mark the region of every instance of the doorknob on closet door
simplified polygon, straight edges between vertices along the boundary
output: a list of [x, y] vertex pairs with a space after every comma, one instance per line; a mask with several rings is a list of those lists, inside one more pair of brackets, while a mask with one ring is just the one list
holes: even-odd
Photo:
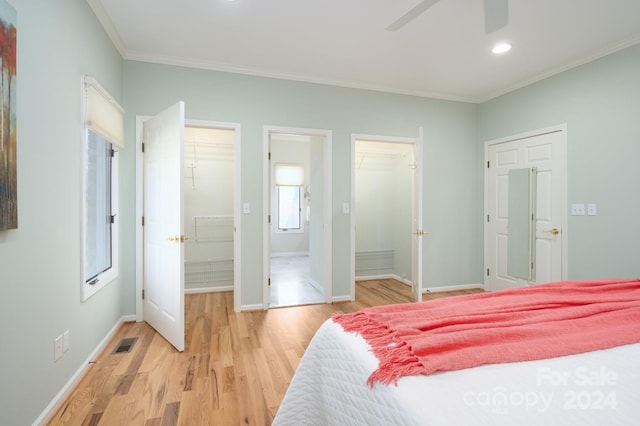
[[177, 242], [182, 243], [188, 240], [188, 236], [184, 235], [175, 235], [177, 236], [168, 237], [167, 240], [173, 242]]
[[420, 236], [426, 235], [429, 233], [423, 230], [418, 230], [414, 232], [414, 234]]
[[560, 232], [560, 230], [556, 228], [552, 228], [552, 229], [543, 231], [546, 233], [550, 233], [554, 235], [558, 235]]

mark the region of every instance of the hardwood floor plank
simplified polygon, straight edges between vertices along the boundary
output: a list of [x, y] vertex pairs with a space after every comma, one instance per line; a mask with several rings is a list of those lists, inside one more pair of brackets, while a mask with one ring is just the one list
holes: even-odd
[[[90, 426], [134, 425], [149, 426], [174, 425], [270, 425], [302, 356], [311, 339], [321, 324], [333, 314], [353, 312], [366, 307], [394, 303], [406, 303], [412, 300], [410, 287], [395, 280], [369, 280], [356, 283], [356, 302], [312, 305], [237, 313], [233, 309], [233, 292], [186, 295], [185, 299], [186, 349], [180, 354], [146, 323], [127, 323], [122, 326], [79, 383], [48, 421], [47, 425], [85, 425]], [[119, 341], [126, 337], [139, 337], [132, 351], [126, 354], [111, 354]], [[456, 292], [424, 293], [424, 299], [475, 293], [483, 290], [471, 289]]]
[[166, 405], [162, 419], [161, 426], [173, 426], [177, 425], [179, 415], [180, 407], [180, 402], [174, 402]]

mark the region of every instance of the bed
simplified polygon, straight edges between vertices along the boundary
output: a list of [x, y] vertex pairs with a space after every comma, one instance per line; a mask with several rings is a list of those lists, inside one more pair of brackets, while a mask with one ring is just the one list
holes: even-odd
[[[586, 286], [623, 282], [629, 290], [621, 315], [626, 318], [618, 319], [625, 332], [603, 331], [605, 341], [609, 335], [621, 334], [621, 343], [597, 350], [590, 344], [587, 351], [546, 358], [480, 364], [475, 366], [421, 374], [397, 375], [388, 380], [371, 380], [382, 367], [367, 332], [346, 332], [339, 318], [327, 320], [319, 329], [309, 345], [292, 380], [274, 420], [274, 425], [524, 425], [534, 424], [555, 425], [579, 424], [590, 425], [631, 425], [640, 422], [640, 310], [634, 307], [640, 296], [640, 280], [602, 280], [595, 282], [568, 282], [537, 286], [536, 292], [546, 291], [545, 286], [576, 286], [580, 291]], [[429, 301], [420, 303], [427, 310], [446, 302]], [[485, 304], [484, 299], [468, 295], [473, 304]], [[597, 316], [587, 319], [598, 324], [608, 321]], [[582, 325], [581, 318], [567, 324]], [[398, 308], [403, 311], [415, 303]], [[530, 294], [525, 291], [522, 297], [531, 298]]]

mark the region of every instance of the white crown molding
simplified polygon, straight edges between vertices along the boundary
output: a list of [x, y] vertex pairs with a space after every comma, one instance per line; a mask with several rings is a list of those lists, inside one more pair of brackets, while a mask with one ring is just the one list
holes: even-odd
[[119, 34], [111, 19], [102, 4], [101, 0], [87, 0], [87, 2], [91, 8], [107, 34], [122, 57], [124, 57], [126, 53], [126, 46]]
[[569, 70], [596, 60], [640, 43], [640, 33], [630, 38], [598, 51], [594, 51], [593, 53], [578, 60], [570, 62], [560, 67], [553, 69], [521, 82], [503, 89], [481, 98], [474, 101], [480, 104], [508, 93], [535, 83]]
[[128, 51], [123, 57], [127, 60], [201, 69], [262, 77], [304, 82], [349, 88], [382, 92], [420, 97], [472, 103], [478, 102], [476, 99], [463, 97], [441, 93], [424, 91], [414, 91], [364, 83], [360, 82], [324, 79], [319, 77], [307, 76], [249, 67], [244, 66], [192, 59], [157, 55], [152, 55], [142, 52]]

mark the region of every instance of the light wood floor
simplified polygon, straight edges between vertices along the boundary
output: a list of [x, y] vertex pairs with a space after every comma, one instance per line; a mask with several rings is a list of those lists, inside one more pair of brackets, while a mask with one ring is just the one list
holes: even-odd
[[[149, 426], [174, 425], [270, 425], [308, 343], [319, 326], [334, 313], [352, 312], [366, 307], [412, 301], [408, 287], [394, 280], [371, 280], [357, 283], [355, 302], [313, 305], [238, 313], [233, 312], [233, 296], [232, 292], [186, 295], [186, 350], [180, 354], [145, 323], [125, 323], [105, 350], [91, 366], [81, 382], [46, 424], [53, 425], [144, 425]], [[112, 354], [121, 338], [139, 337], [130, 353]], [[455, 292], [425, 293], [424, 299], [479, 292], [479, 289]]]

